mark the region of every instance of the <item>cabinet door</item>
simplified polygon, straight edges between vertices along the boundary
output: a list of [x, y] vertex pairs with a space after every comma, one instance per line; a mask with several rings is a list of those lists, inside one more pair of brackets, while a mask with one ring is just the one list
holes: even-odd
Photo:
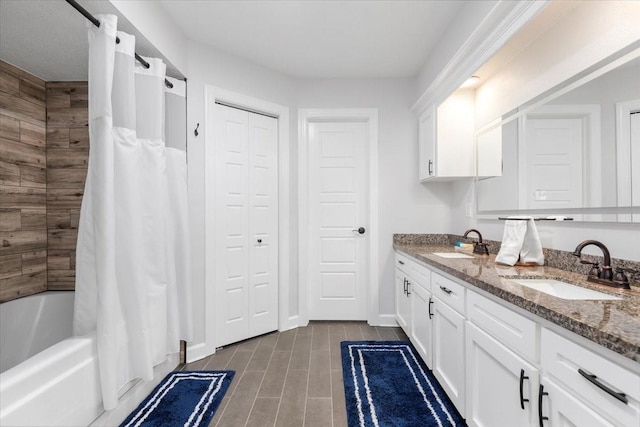
[[395, 292], [396, 300], [396, 316], [397, 322], [407, 335], [410, 335], [410, 331], [408, 327], [409, 323], [409, 319], [407, 317], [410, 308], [409, 299], [406, 294], [407, 284], [408, 280], [404, 272], [396, 268], [396, 294]]
[[429, 179], [436, 176], [436, 145], [436, 119], [435, 110], [432, 105], [419, 117], [419, 177], [421, 181]]
[[542, 416], [548, 417], [548, 420], [543, 420], [543, 427], [570, 427], [577, 426], [600, 427], [614, 427], [614, 425], [601, 417], [589, 407], [573, 396], [549, 379], [543, 378], [543, 391], [548, 394], [543, 396], [542, 405]]
[[432, 369], [432, 325], [431, 314], [432, 307], [430, 307], [431, 297], [431, 293], [420, 286], [414, 286], [411, 292], [411, 331], [410, 338], [418, 352], [428, 367]]
[[537, 426], [537, 396], [539, 380], [538, 370], [503, 345], [471, 323], [467, 322], [466, 329], [466, 348], [467, 352], [466, 367], [467, 404], [466, 409], [466, 420], [469, 427], [486, 427], [509, 426], [528, 427]]
[[464, 319], [461, 315], [437, 298], [433, 297], [432, 310], [434, 314], [433, 319], [433, 372], [448, 395], [463, 417], [465, 410], [465, 379], [464, 372], [465, 368], [464, 361], [465, 348], [464, 337]]

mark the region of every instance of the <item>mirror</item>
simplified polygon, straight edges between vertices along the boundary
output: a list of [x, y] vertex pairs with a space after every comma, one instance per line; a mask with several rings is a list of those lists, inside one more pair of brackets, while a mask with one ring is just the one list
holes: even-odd
[[478, 217], [490, 218], [505, 215], [526, 213], [536, 216], [560, 215], [583, 221], [609, 221], [640, 222], [640, 119], [640, 48], [635, 50], [573, 79], [514, 111], [498, 123], [480, 130], [477, 135], [477, 169], [476, 194]]

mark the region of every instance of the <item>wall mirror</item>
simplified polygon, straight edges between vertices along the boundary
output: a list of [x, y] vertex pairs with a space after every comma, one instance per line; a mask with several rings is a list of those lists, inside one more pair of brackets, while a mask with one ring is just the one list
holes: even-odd
[[559, 215], [583, 221], [640, 222], [640, 49], [636, 48], [617, 54], [511, 112], [500, 121], [482, 129], [476, 134], [477, 156], [476, 201], [478, 218], [494, 218], [505, 215], [524, 214], [540, 217]]

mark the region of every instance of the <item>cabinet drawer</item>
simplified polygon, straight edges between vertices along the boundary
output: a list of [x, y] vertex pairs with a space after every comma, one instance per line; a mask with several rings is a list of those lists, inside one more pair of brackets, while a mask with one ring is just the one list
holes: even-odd
[[538, 326], [534, 321], [530, 320], [499, 304], [472, 291], [468, 291], [467, 296], [467, 308], [466, 313], [469, 320], [503, 344], [530, 362], [537, 362], [537, 350], [538, 346], [537, 331]]
[[395, 253], [395, 266], [400, 269], [406, 272], [410, 271], [409, 270], [409, 261], [408, 257], [399, 253]]
[[[541, 339], [541, 366], [544, 374], [559, 381], [572, 393], [580, 397], [587, 405], [603, 416], [612, 420], [617, 424], [625, 426], [640, 426], [640, 375], [636, 372], [632, 372], [610, 361], [604, 357], [545, 328], [542, 328]], [[621, 397], [626, 403], [614, 397], [611, 393], [625, 393]], [[583, 376], [590, 374], [596, 377], [591, 381]]]
[[465, 287], [449, 279], [444, 277], [437, 273], [432, 272], [431, 277], [431, 290], [434, 295], [439, 297], [439, 299], [461, 314], [464, 314], [465, 302]]
[[425, 267], [410, 259], [410, 270], [409, 274], [415, 282], [429, 292], [431, 289], [431, 271]]

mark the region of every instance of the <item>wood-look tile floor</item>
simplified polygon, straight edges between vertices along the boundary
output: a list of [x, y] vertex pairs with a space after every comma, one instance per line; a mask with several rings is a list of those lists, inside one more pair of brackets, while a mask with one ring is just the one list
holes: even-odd
[[226, 394], [209, 427], [305, 427], [346, 427], [346, 414], [340, 348], [340, 342], [347, 340], [408, 340], [401, 328], [387, 327], [372, 327], [363, 322], [332, 322], [310, 322], [309, 326], [282, 332], [275, 332], [225, 347], [209, 357], [183, 366], [182, 370], [234, 370], [236, 374]]

